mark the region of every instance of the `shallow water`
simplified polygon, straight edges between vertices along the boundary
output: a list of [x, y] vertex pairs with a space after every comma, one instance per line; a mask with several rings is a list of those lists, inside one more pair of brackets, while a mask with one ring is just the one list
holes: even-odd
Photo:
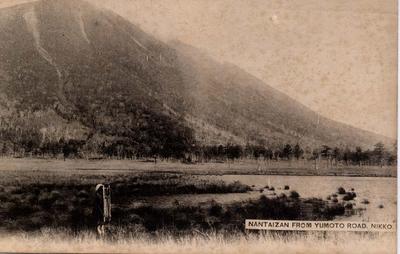
[[[182, 195], [164, 196], [148, 198], [144, 202], [156, 203], [161, 206], [165, 205], [169, 205], [177, 200], [180, 204], [188, 204], [195, 205], [210, 200], [214, 200], [221, 203], [229, 203], [235, 201], [245, 200], [251, 198], [257, 198], [261, 195], [272, 195], [273, 191], [269, 191], [263, 188], [267, 185], [275, 188], [275, 194], [284, 193], [288, 193], [292, 190], [296, 190], [302, 198], [313, 197], [325, 199], [330, 195], [336, 192], [339, 186], [350, 192], [352, 187], [358, 196], [354, 199], [355, 208], [366, 208], [361, 214], [354, 215], [350, 218], [337, 218], [337, 220], [358, 220], [379, 222], [383, 221], [392, 222], [396, 221], [396, 178], [374, 177], [349, 177], [327, 176], [288, 176], [246, 175], [231, 175], [215, 176], [211, 175], [209, 176], [195, 176], [201, 179], [218, 180], [222, 180], [228, 183], [235, 181], [239, 181], [252, 187], [256, 190], [248, 193], [230, 194], [212, 194], [190, 195]], [[370, 204], [361, 204], [364, 199], [368, 200]], [[284, 185], [289, 185], [290, 190], [284, 190]], [[259, 189], [263, 189], [261, 194]], [[383, 204], [383, 208], [378, 207]]]

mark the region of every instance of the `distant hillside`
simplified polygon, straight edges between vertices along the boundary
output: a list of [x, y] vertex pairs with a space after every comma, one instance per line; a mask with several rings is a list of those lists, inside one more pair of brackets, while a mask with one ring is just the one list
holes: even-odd
[[94, 7], [84, 1], [74, 0], [43, 0], [0, 10], [0, 149], [5, 152], [20, 150], [30, 151], [63, 142], [67, 143], [72, 140], [81, 144], [87, 152], [100, 153], [108, 149], [115, 151], [123, 150], [131, 154], [146, 155], [153, 153], [163, 153], [167, 156], [173, 153], [183, 153], [196, 144], [245, 143], [262, 143], [274, 146], [285, 143], [300, 143], [307, 146], [332, 145], [369, 147], [379, 141], [393, 142], [386, 138], [324, 118], [237, 67], [229, 64], [219, 64], [206, 55], [187, 45], [175, 42], [168, 45], [154, 38], [114, 13]]

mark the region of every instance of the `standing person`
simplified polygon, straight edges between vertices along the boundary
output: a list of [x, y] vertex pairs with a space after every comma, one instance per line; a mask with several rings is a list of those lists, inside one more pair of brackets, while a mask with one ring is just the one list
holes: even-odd
[[104, 237], [106, 232], [106, 228], [111, 221], [111, 195], [110, 186], [108, 185], [101, 184], [97, 184], [95, 190], [95, 197], [93, 211], [93, 216], [95, 221], [96, 227], [97, 232], [99, 237]]

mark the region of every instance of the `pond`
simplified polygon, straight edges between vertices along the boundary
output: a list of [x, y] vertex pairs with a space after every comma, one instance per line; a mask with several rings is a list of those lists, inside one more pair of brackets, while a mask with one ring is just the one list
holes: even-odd
[[[227, 203], [244, 200], [252, 198], [257, 198], [261, 195], [272, 196], [273, 192], [277, 194], [282, 193], [288, 194], [291, 190], [295, 190], [299, 193], [301, 197], [308, 198], [313, 197], [325, 199], [330, 195], [336, 192], [339, 187], [343, 187], [347, 192], [353, 188], [357, 195], [354, 201], [355, 208], [366, 208], [361, 214], [354, 215], [350, 218], [337, 218], [337, 220], [358, 220], [378, 222], [393, 222], [396, 220], [397, 182], [396, 178], [378, 177], [350, 177], [328, 176], [281, 176], [275, 175], [271, 176], [265, 175], [201, 175], [203, 176], [195, 176], [200, 179], [217, 180], [222, 180], [228, 183], [239, 181], [250, 186], [255, 190], [247, 193], [231, 194], [212, 194], [190, 195], [184, 195], [162, 196], [147, 198], [141, 201], [148, 203], [157, 204], [161, 206], [168, 205], [177, 201], [182, 204], [190, 205], [196, 205], [209, 200], [214, 200], [221, 203]], [[275, 191], [270, 191], [264, 188], [266, 185], [275, 187]], [[369, 204], [362, 204], [363, 199], [369, 200]], [[285, 185], [289, 186], [290, 190], [284, 190]], [[263, 189], [261, 193], [259, 189]]]

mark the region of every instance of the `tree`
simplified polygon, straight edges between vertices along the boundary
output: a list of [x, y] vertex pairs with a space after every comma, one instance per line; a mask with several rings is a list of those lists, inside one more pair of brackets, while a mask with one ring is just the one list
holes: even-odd
[[356, 163], [358, 163], [359, 166], [361, 166], [362, 158], [363, 160], [363, 155], [362, 148], [358, 146], [357, 148], [356, 146], [356, 150], [354, 154], [354, 159]]
[[297, 160], [299, 160], [302, 156], [304, 153], [303, 149], [302, 149], [298, 143], [297, 143], [294, 148], [294, 149], [293, 153]]
[[283, 152], [283, 157], [285, 157], [289, 160], [291, 157], [293, 153], [293, 150], [291, 145], [290, 144], [286, 144], [282, 152]]
[[322, 158], [323, 156], [327, 161], [327, 166], [328, 168], [330, 164], [331, 164], [333, 152], [331, 148], [329, 146], [325, 145], [323, 145], [321, 151]]
[[333, 150], [332, 156], [335, 161], [335, 166], [337, 163], [337, 162], [342, 160], [343, 158], [343, 152], [340, 148], [336, 147]]
[[240, 145], [236, 145], [228, 144], [226, 150], [227, 155], [228, 159], [232, 160], [240, 158], [242, 154], [243, 149], [242, 148]]
[[374, 145], [373, 155], [377, 163], [382, 167], [383, 165], [385, 152], [385, 148], [383, 143], [382, 142], [378, 142], [378, 143]]

